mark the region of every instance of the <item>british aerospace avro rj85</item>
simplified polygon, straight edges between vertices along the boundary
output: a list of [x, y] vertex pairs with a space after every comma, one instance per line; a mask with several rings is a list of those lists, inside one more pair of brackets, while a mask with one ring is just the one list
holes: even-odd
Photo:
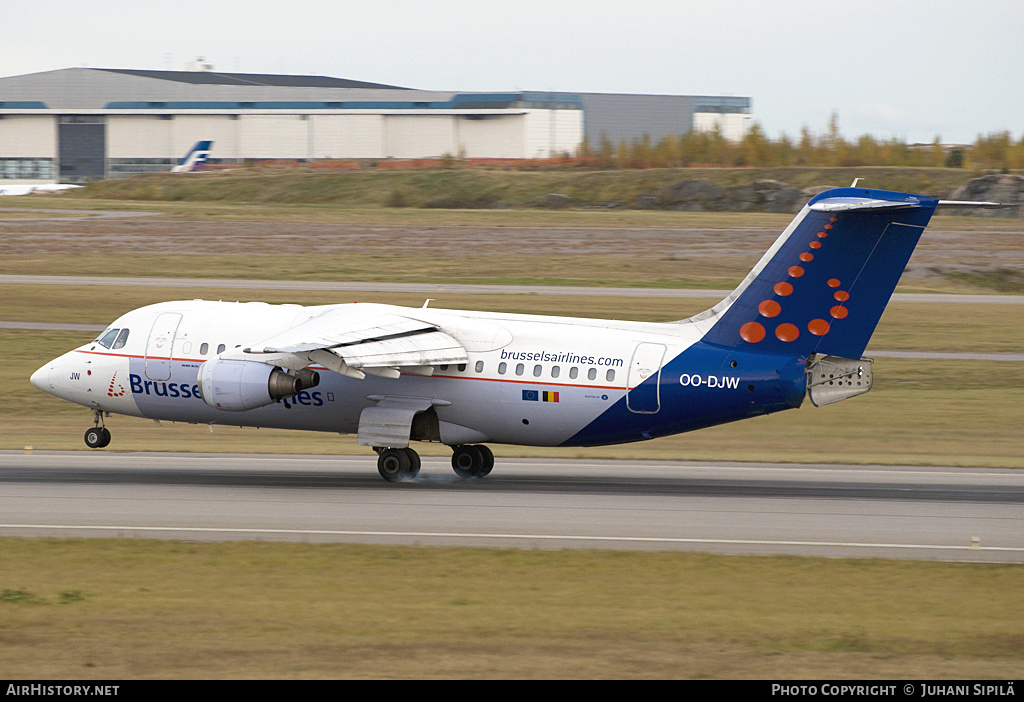
[[939, 203], [935, 198], [858, 188], [825, 191], [811, 199], [736, 289], [713, 308], [683, 321], [656, 323], [491, 313], [372, 304], [340, 304], [311, 307], [193, 300], [154, 304], [124, 314], [95, 340], [47, 363], [30, 377], [35, 387], [93, 410], [94, 426], [85, 433], [86, 444], [97, 449], [111, 442], [103, 418], [115, 414], [184, 422], [282, 428], [357, 434], [358, 442], [377, 451], [379, 474], [391, 482], [416, 477], [421, 463], [411, 441], [441, 442], [453, 448], [452, 468], [462, 477], [485, 477], [495, 463], [488, 443], [546, 446], [590, 446], [646, 440], [802, 406], [806, 396], [816, 407], [865, 393], [872, 387], [871, 361], [861, 356], [921, 234]]

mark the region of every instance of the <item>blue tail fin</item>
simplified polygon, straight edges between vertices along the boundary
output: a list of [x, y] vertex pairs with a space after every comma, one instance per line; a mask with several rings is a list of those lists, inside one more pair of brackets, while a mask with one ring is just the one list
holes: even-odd
[[202, 170], [209, 155], [213, 142], [209, 140], [197, 142], [172, 170], [172, 172], [189, 172]]
[[813, 197], [736, 290], [718, 305], [691, 320], [704, 326], [712, 325], [703, 338], [704, 342], [727, 346], [780, 352], [802, 357], [817, 353], [856, 359], [861, 356], [938, 201], [928, 197], [859, 188], [846, 188], [829, 190]]

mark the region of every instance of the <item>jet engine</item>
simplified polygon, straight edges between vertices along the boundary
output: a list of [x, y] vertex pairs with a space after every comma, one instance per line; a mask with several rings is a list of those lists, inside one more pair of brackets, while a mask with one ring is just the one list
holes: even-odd
[[304, 369], [294, 376], [280, 368], [253, 361], [226, 360], [217, 358], [203, 363], [198, 374], [198, 383], [201, 396], [206, 404], [217, 409], [232, 411], [244, 411], [271, 404], [281, 399], [293, 396], [305, 389], [316, 386], [319, 382], [319, 373]]

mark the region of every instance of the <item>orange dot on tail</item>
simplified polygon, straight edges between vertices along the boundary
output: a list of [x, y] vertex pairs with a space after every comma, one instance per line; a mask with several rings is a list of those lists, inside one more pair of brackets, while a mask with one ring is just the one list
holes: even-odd
[[813, 249], [816, 249], [821, 248], [822, 244], [818, 241], [813, 241], [809, 243], [809, 247]]
[[788, 269], [788, 274], [793, 277], [800, 277], [804, 275], [804, 269], [799, 266], [793, 266]]
[[799, 255], [799, 259], [804, 262], [809, 262], [813, 260], [813, 254], [808, 252], [804, 252]]
[[785, 342], [791, 342], [796, 340], [799, 336], [799, 329], [793, 324], [789, 323], [785, 323], [778, 326], [775, 331], [777, 338]]
[[833, 227], [833, 225], [829, 224], [827, 224], [822, 227], [827, 230], [831, 230]]
[[771, 300], [765, 300], [759, 305], [758, 310], [761, 315], [769, 318], [777, 316], [781, 311], [781, 306], [777, 301]]
[[766, 335], [766, 330], [762, 325], [756, 322], [748, 322], [741, 327], [740, 332], [741, 338], [749, 343], [757, 343], [763, 340]]
[[818, 336], [823, 336], [829, 332], [830, 327], [829, 323], [822, 319], [813, 319], [808, 324], [808, 331], [812, 334]]
[[790, 295], [793, 291], [793, 287], [790, 283], [786, 282], [780, 282], [775, 285], [774, 288], [775, 293], [779, 295], [784, 297]]
[[827, 280], [827, 285], [830, 287], [835, 288], [839, 287], [841, 283], [838, 279], [834, 278]]
[[817, 233], [817, 237], [822, 238], [827, 238], [827, 233], [823, 231]]
[[846, 308], [840, 305], [838, 305], [831, 308], [830, 311], [831, 316], [835, 319], [843, 319], [847, 317], [849, 312]]
[[831, 217], [829, 221], [834, 223], [838, 221], [838, 218], [836, 217]]
[[844, 302], [848, 300], [850, 296], [848, 292], [840, 290], [834, 293], [834, 297], [837, 301]]

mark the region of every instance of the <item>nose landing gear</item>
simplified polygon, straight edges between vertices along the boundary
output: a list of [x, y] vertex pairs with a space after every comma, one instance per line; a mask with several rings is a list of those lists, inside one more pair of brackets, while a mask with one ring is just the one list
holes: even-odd
[[101, 410], [94, 410], [94, 427], [86, 431], [84, 436], [84, 440], [87, 446], [91, 448], [103, 448], [110, 444], [111, 438], [111, 432], [103, 426], [103, 414]]

